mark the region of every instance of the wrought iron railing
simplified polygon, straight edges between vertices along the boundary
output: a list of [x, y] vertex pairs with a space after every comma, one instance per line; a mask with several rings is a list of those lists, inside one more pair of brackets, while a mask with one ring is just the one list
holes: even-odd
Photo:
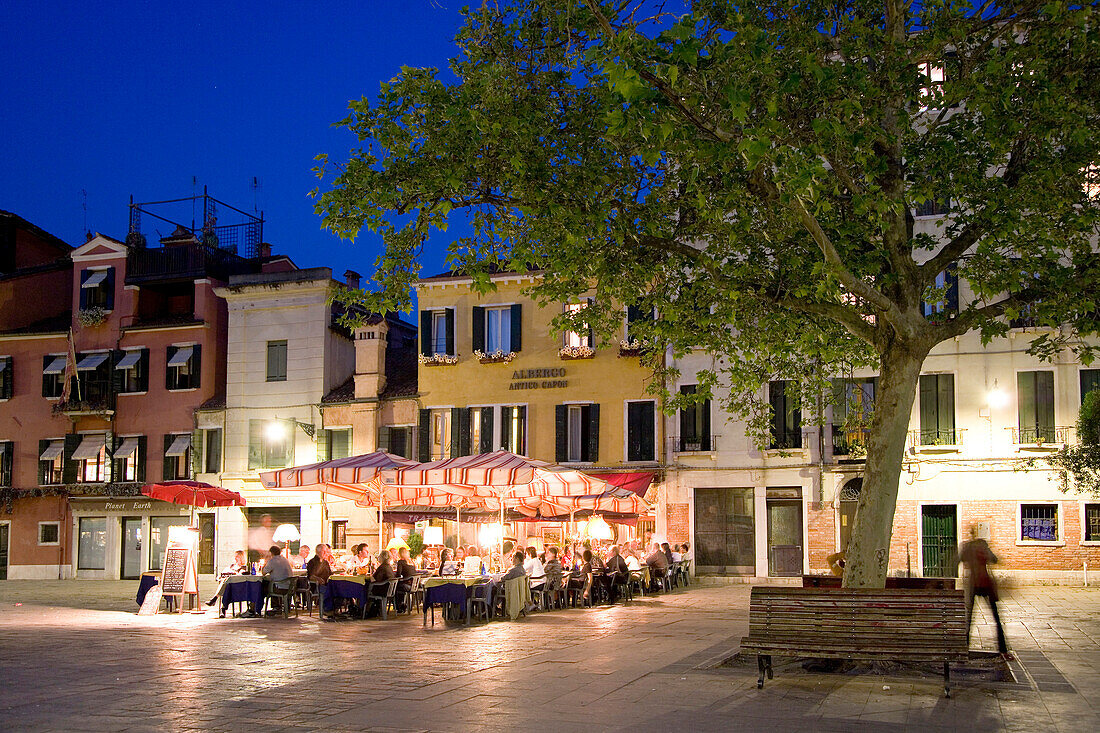
[[912, 446], [920, 448], [937, 447], [952, 447], [962, 445], [966, 428], [956, 428], [954, 429], [925, 429], [910, 431], [910, 441]]
[[716, 435], [708, 436], [674, 436], [669, 439], [670, 447], [670, 451], [674, 453], [709, 452], [716, 451], [718, 439], [722, 436]]
[[803, 448], [803, 440], [801, 432], [786, 432], [778, 433], [774, 432], [770, 434], [767, 450], [794, 450]]
[[834, 456], [847, 456], [861, 452], [865, 454], [870, 432], [865, 428], [847, 428], [842, 425], [831, 425], [832, 443], [832, 452]]
[[196, 244], [184, 244], [175, 246], [155, 248], [132, 248], [128, 255], [126, 282], [138, 282], [159, 279], [192, 278], [210, 275], [225, 280], [231, 275], [247, 273], [255, 269], [255, 265], [248, 260], [224, 249]]
[[1029, 426], [1008, 428], [1012, 431], [1013, 444], [1021, 445], [1068, 444], [1074, 442], [1075, 436], [1075, 428], [1071, 426]]

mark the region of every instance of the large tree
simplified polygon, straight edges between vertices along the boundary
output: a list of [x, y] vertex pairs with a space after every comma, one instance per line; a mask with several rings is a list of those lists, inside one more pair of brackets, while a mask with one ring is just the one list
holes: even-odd
[[[877, 368], [880, 378], [867, 444], [866, 470], [844, 581], [850, 587], [883, 585], [900, 472], [920, 366], [935, 344], [977, 329], [987, 339], [1002, 335], [1021, 313], [1050, 328], [1032, 347], [1047, 357], [1070, 347], [1091, 358], [1080, 336], [1096, 332], [1100, 266], [1093, 254], [1099, 202], [1089, 195], [1100, 156], [1100, 44], [1093, 7], [1060, 3], [849, 2], [693, 2], [671, 14], [671, 3], [595, 0], [502, 0], [468, 13], [449, 72], [406, 67], [374, 97], [353, 102], [344, 123], [362, 143], [341, 163], [320, 155], [317, 209], [327, 227], [349, 238], [368, 228], [385, 241], [370, 291], [359, 295], [372, 307], [407, 307], [426, 238], [458, 214], [469, 228], [449, 246], [452, 263], [473, 275], [475, 288], [491, 287], [487, 273], [498, 267], [545, 272], [532, 293], [549, 303], [595, 289], [594, 309], [579, 316], [610, 338], [621, 320], [616, 302], [657, 309], [646, 337], [679, 353], [695, 345], [716, 353], [719, 366], [703, 383], [730, 386], [729, 405], [761, 433], [768, 418], [760, 387], [770, 378], [794, 379], [805, 395], [821, 393], [826, 379], [862, 365]], [[951, 212], [928, 231], [913, 217], [916, 206], [949, 203]], [[964, 282], [963, 299], [929, 316], [924, 304], [951, 301], [943, 272]]]

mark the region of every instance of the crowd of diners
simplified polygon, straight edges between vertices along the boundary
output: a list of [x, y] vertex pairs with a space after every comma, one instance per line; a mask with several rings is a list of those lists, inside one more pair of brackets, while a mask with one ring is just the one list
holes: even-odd
[[[532, 591], [567, 591], [578, 594], [584, 604], [592, 604], [598, 597], [614, 603], [617, 599], [617, 589], [630, 580], [631, 573], [647, 568], [651, 591], [658, 591], [675, 564], [692, 559], [689, 543], [671, 545], [666, 542], [651, 542], [647, 552], [638, 540], [620, 544], [583, 542], [547, 547], [540, 552], [535, 546], [520, 547], [510, 542], [504, 543], [505, 556], [510, 558], [510, 568], [501, 567], [499, 551], [472, 545], [442, 548], [438, 561], [425, 568], [423, 556], [414, 563], [406, 546], [372, 553], [366, 543], [357, 544], [337, 557], [327, 543], [311, 548], [303, 543], [297, 553], [287, 555], [277, 546], [271, 546], [259, 570], [266, 583], [275, 583], [302, 576], [317, 590], [323, 620], [333, 620], [336, 612], [326, 614], [326, 589], [333, 575], [369, 575], [371, 584], [398, 581], [394, 609], [401, 613], [412, 600], [410, 592], [415, 576], [481, 576], [495, 570], [503, 572], [501, 580], [529, 576]], [[237, 574], [246, 574], [251, 570], [245, 550], [237, 550], [232, 562], [221, 571], [222, 579]], [[343, 616], [360, 616], [362, 608], [344, 608]], [[219, 586], [218, 593], [208, 603], [214, 605], [223, 589]], [[256, 616], [256, 609], [250, 608], [245, 616]], [[376, 601], [375, 608], [367, 609], [369, 615], [378, 612]]]

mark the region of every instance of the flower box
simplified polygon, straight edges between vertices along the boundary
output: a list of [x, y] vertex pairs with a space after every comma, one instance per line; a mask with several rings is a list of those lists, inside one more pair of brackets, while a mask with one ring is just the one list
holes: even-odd
[[474, 356], [483, 364], [508, 363], [514, 360], [517, 356], [516, 352], [508, 352], [498, 351], [486, 353], [479, 350], [474, 350]]
[[456, 364], [458, 361], [458, 355], [436, 354], [430, 356], [421, 354], [418, 357], [419, 364], [427, 366], [444, 366]]
[[591, 347], [583, 346], [576, 347], [570, 346], [559, 348], [559, 357], [563, 360], [575, 360], [593, 358], [595, 354], [595, 350]]

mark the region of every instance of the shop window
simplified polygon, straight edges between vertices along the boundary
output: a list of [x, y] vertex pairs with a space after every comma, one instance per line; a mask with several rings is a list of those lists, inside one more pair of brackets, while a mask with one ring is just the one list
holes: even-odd
[[801, 410], [795, 406], [796, 402], [793, 392], [793, 382], [780, 380], [770, 382], [768, 390], [772, 415], [771, 420], [769, 449], [796, 449], [802, 447], [801, 421]]
[[107, 310], [113, 310], [114, 292], [114, 268], [105, 268], [101, 269], [86, 269], [81, 271], [80, 301], [79, 306], [81, 310], [93, 308], [101, 308]]
[[164, 447], [163, 480], [184, 480], [190, 478], [191, 460], [191, 433], [169, 434], [164, 436]]
[[55, 546], [60, 543], [60, 522], [38, 522], [38, 545]]
[[318, 432], [318, 460], [323, 461], [350, 457], [351, 453], [352, 439], [352, 428], [340, 428], [338, 429], [325, 429]]
[[116, 391], [121, 394], [130, 393], [142, 393], [148, 391], [149, 351], [145, 348], [116, 352], [114, 372], [117, 387]]
[[501, 445], [503, 449], [519, 455], [527, 455], [527, 425], [526, 406], [502, 406], [501, 411]]
[[89, 434], [81, 436], [80, 441], [70, 458], [77, 464], [77, 481], [85, 483], [96, 483], [108, 481], [107, 464], [106, 436], [102, 434]]
[[104, 570], [106, 558], [107, 524], [106, 517], [81, 517], [78, 524], [78, 570]]
[[287, 340], [267, 341], [266, 358], [266, 381], [270, 382], [281, 381], [286, 381], [287, 377]]
[[[592, 348], [594, 340], [592, 330], [586, 323], [580, 331], [566, 331], [564, 335], [564, 346], [572, 348]], [[591, 305], [592, 301], [590, 298], [585, 301], [578, 303], [564, 304], [564, 314], [574, 316], [582, 312]]]
[[483, 307], [475, 306], [472, 310], [472, 340], [473, 350], [489, 354], [519, 352], [521, 348], [521, 305]]
[[627, 403], [627, 453], [626, 460], [632, 462], [647, 462], [656, 460], [655, 441], [655, 403], [651, 401], [635, 401]]
[[556, 461], [561, 462], [598, 462], [599, 446], [599, 404], [570, 404], [556, 406]]
[[1055, 542], [1060, 541], [1058, 515], [1058, 504], [1021, 504], [1020, 511], [1020, 541]]
[[186, 527], [191, 523], [188, 516], [181, 516], [157, 517], [150, 517], [149, 548], [149, 554], [148, 561], [150, 570], [162, 570], [163, 562], [168, 543], [169, 529], [177, 526]]
[[1100, 504], [1085, 504], [1084, 511], [1084, 526], [1083, 528], [1084, 540], [1090, 542], [1100, 542]]
[[64, 439], [39, 440], [39, 451], [40, 455], [38, 480], [40, 485], [54, 485], [63, 483], [63, 464], [64, 442]]
[[169, 346], [167, 350], [166, 389], [173, 390], [193, 389], [200, 387], [200, 378], [201, 360], [200, 345], [193, 345]]
[[274, 419], [276, 420], [249, 420], [249, 442], [248, 465], [249, 469], [260, 469], [283, 468], [294, 464], [294, 436], [292, 431], [296, 429], [294, 421]]
[[4, 356], [0, 358], [0, 400], [5, 399], [10, 399], [13, 395], [13, 357], [9, 356]]
[[927, 374], [920, 376], [919, 389], [920, 415], [920, 444], [925, 446], [952, 445], [958, 444], [955, 426], [954, 374]]
[[[708, 451], [712, 450], [711, 442], [711, 401], [707, 399], [699, 403], [694, 403], [683, 408], [679, 411], [680, 435], [676, 445], [677, 452]], [[681, 385], [680, 392], [683, 396], [695, 395], [697, 391], [697, 385]]]
[[420, 318], [421, 354], [425, 356], [444, 355], [455, 355], [454, 338], [454, 308], [449, 308], [432, 310], [421, 310]]
[[347, 548], [346, 536], [347, 520], [333, 520], [331, 523], [331, 541], [332, 549], [338, 549], [342, 550]]
[[1017, 443], [1024, 444], [1050, 443], [1055, 441], [1054, 395], [1054, 374], [1050, 371], [1028, 371], [1017, 373], [1019, 434]]
[[145, 482], [146, 441], [144, 436], [128, 436], [120, 438], [117, 446], [112, 456], [114, 463], [114, 473], [113, 480], [120, 482]]
[[43, 361], [43, 396], [49, 398], [58, 398], [62, 395], [63, 391], [67, 358], [65, 355], [46, 355]]

